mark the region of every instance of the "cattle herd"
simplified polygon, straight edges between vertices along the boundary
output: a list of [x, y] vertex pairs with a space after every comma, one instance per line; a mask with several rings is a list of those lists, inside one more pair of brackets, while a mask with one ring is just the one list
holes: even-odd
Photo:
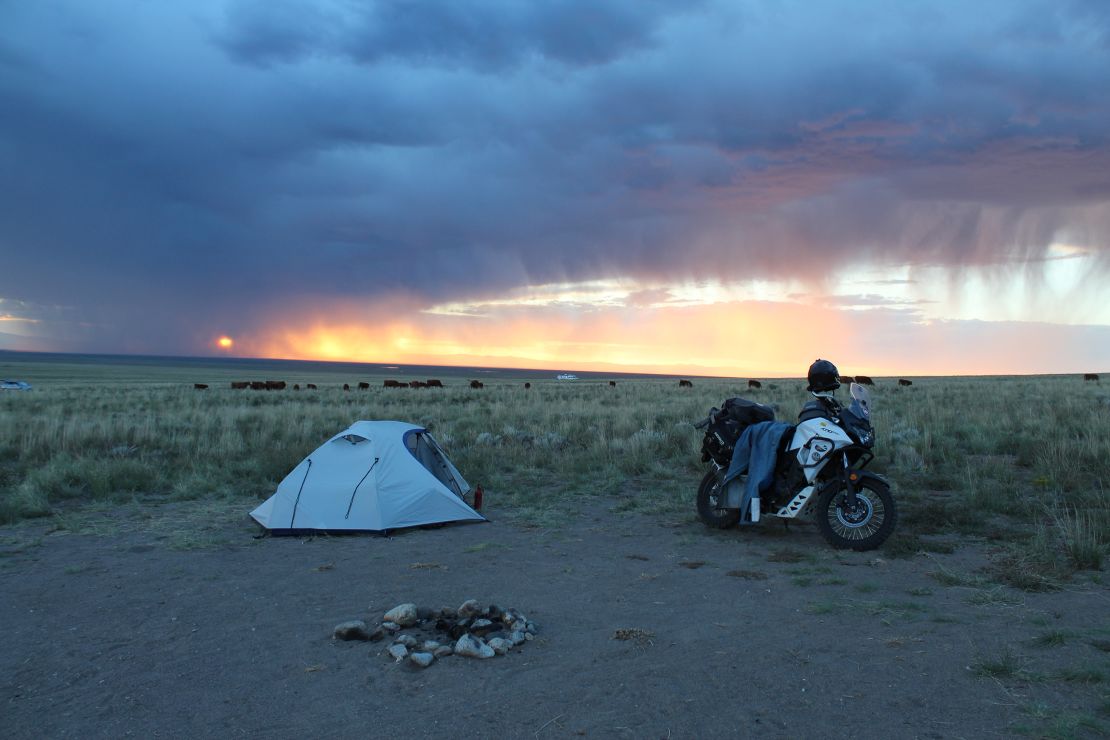
[[[232, 381], [230, 385], [233, 390], [285, 390], [288, 384], [284, 381], [265, 380], [267, 381]], [[401, 381], [386, 378], [381, 386], [385, 388], [445, 388], [440, 379]], [[855, 383], [874, 387], [875, 383], [871, 377], [863, 375], [848, 376], [843, 374], [837, 377], [842, 384]], [[750, 379], [746, 382], [749, 390], [760, 390], [763, 386], [759, 380]], [[1082, 380], [1099, 382], [1100, 376], [1095, 373], [1085, 373]], [[484, 389], [484, 382], [477, 380], [469, 380], [469, 387], [473, 389]], [[684, 388], [693, 388], [693, 382], [687, 379], [679, 379], [678, 386]], [[908, 387], [914, 385], [910, 379], [900, 378], [896, 384], [901, 387]], [[369, 390], [371, 386], [369, 382], [359, 381], [356, 386], [360, 390]], [[193, 383], [195, 390], [207, 390], [210, 385], [202, 383]], [[308, 383], [304, 385], [307, 390], [318, 390], [317, 384]], [[346, 383], [341, 386], [344, 391], [351, 391], [351, 385]], [[292, 389], [296, 391], [302, 390], [300, 384], [293, 384]], [[608, 385], [613, 388], [617, 385], [616, 381], [609, 380]], [[526, 390], [531, 388], [531, 382], [525, 382], [523, 386]]]

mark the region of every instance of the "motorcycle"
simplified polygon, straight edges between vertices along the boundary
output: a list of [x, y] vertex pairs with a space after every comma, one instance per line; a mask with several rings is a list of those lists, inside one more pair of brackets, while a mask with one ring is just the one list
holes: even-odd
[[[890, 536], [897, 522], [897, 509], [886, 480], [864, 469], [873, 459], [874, 432], [871, 425], [871, 397], [866, 387], [852, 383], [849, 390], [851, 402], [845, 409], [830, 395], [818, 396], [804, 406], [797, 424], [785, 430], [775, 451], [775, 463], [769, 486], [751, 498], [747, 514], [753, 524], [766, 517], [815, 523], [826, 541], [835, 548], [863, 551], [877, 548]], [[705, 429], [702, 460], [711, 464], [696, 493], [698, 517], [709, 527], [729, 528], [741, 520], [742, 491], [746, 483], [746, 475], [724, 481], [736, 447], [745, 429], [758, 422], [775, 420], [772, 408], [744, 399], [727, 399], [721, 408], [714, 407], [695, 428]]]

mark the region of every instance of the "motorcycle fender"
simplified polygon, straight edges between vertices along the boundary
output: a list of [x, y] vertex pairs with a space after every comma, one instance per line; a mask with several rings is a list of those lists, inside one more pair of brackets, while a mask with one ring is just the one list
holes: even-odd
[[857, 469], [853, 469], [851, 472], [855, 473], [858, 477], [859, 480], [869, 479], [881, 483], [886, 486], [890, 486], [889, 482], [881, 475], [868, 471]]

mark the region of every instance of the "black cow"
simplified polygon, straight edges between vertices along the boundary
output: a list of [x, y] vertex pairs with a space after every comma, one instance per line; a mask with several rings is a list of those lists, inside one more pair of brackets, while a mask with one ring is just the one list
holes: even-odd
[[855, 383], [862, 385], [874, 386], [874, 382], [870, 377], [861, 375], [856, 375], [854, 379]]
[[614, 387], [617, 385], [616, 381], [610, 380], [608, 383], [610, 387]]
[[265, 383], [265, 390], [284, 390], [286, 387], [286, 381], [278, 381], [267, 380]]
[[308, 390], [316, 390], [317, 388], [316, 384], [309, 383], [305, 385]]
[[255, 390], [267, 390], [267, 386], [266, 382], [258, 381], [252, 381], [249, 385], [250, 389]]
[[1084, 381], [1094, 381], [1098, 382], [1100, 379], [1098, 374], [1094, 373], [1084, 373]]
[[237, 390], [246, 389], [250, 387], [250, 382], [242, 381], [231, 381], [231, 388]]
[[484, 384], [480, 381], [476, 380], [471, 380], [469, 383], [469, 387], [473, 389], [479, 389], [484, 388]]
[[361, 390], [367, 390], [371, 387], [370, 386], [368, 382], [358, 382], [358, 389]]
[[300, 389], [300, 385], [298, 384], [294, 384], [293, 389], [295, 391], [299, 391]]
[[210, 387], [206, 384], [198, 383], [194, 383], [194, 389], [201, 390], [206, 390]]
[[390, 379], [386, 379], [383, 383], [383, 387], [388, 388], [399, 388], [406, 386], [400, 382], [396, 380]]
[[409, 387], [414, 388], [427, 388], [427, 383], [417, 380], [409, 382]]
[[838, 376], [838, 381], [842, 384], [848, 384], [856, 382], [856, 379], [852, 376]]
[[680, 379], [678, 383], [679, 387], [685, 387], [692, 388], [693, 386], [692, 382], [688, 380], [684, 379]]
[[526, 389], [530, 389], [531, 387], [531, 383], [529, 382], [525, 382], [524, 387]]
[[749, 379], [746, 386], [750, 389], [761, 389], [762, 385], [760, 381]]
[[912, 381], [905, 379], [899, 379], [898, 381], [898, 385], [901, 386], [906, 386], [904, 387], [912, 386]]
[[426, 383], [426, 387], [433, 388], [442, 388], [444, 387], [441, 381], [437, 379], [428, 379]]
[[342, 388], [345, 391], [350, 391], [350, 385], [345, 383]]

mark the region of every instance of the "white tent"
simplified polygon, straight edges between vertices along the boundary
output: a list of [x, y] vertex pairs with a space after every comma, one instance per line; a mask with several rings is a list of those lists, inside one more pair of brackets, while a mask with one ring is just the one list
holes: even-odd
[[485, 521], [484, 517], [465, 503], [462, 497], [471, 488], [427, 431], [420, 427], [398, 421], [358, 421], [314, 451], [285, 477], [274, 494], [250, 514], [258, 523], [269, 530], [338, 530], [377, 531], [459, 520]]

